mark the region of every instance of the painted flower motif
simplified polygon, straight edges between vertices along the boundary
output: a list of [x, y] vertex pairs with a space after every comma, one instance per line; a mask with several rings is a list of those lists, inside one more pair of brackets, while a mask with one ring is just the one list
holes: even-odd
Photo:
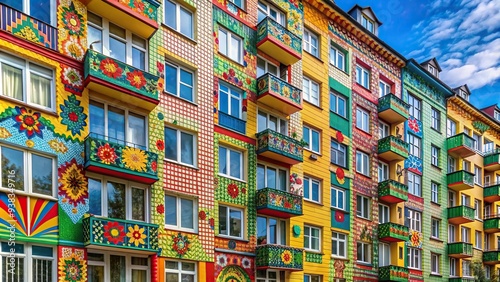
[[408, 126], [414, 133], [418, 133], [420, 132], [420, 128], [417, 120], [413, 118], [409, 118], [411, 119], [408, 119]]
[[217, 256], [216, 260], [217, 264], [221, 267], [225, 267], [227, 264], [227, 259], [226, 255], [222, 254], [221, 254]]
[[246, 194], [247, 190], [246, 192], [246, 188], [242, 188], [241, 191], [242, 194]]
[[60, 190], [59, 194], [69, 201], [67, 202], [75, 207], [79, 204], [84, 204], [88, 194], [87, 186], [88, 182], [83, 172], [84, 170], [82, 165], [77, 164], [76, 160], [72, 159], [71, 161], [66, 163], [60, 167], [58, 174], [59, 190]]
[[81, 261], [77, 260], [73, 257], [72, 256], [71, 260], [64, 260], [64, 273], [65, 281], [80, 281], [82, 277], [82, 271], [83, 265]]
[[341, 143], [344, 141], [344, 137], [341, 131], [337, 131], [336, 134], [337, 141]]
[[155, 161], [154, 160], [151, 164], [151, 168], [153, 172], [156, 172], [157, 170], [157, 162]]
[[173, 236], [173, 243], [172, 247], [179, 257], [181, 257], [187, 253], [189, 251], [190, 247], [190, 242], [187, 237], [188, 236], [184, 236], [180, 233], [177, 234], [179, 235]]
[[164, 214], [165, 210], [164, 206], [165, 205], [161, 204], [157, 206], [156, 209], [159, 214]]
[[144, 11], [145, 6], [143, 2], [135, 0], [134, 0], [134, 4], [136, 11], [142, 14]]
[[15, 110], [17, 113], [13, 118], [17, 124], [19, 132], [24, 132], [29, 140], [36, 136], [43, 138], [43, 134], [41, 130], [45, 127], [40, 121], [42, 115], [38, 112], [33, 112], [25, 108], [21, 108], [16, 106]]
[[421, 240], [421, 236], [419, 232], [415, 230], [411, 230], [410, 233], [410, 243], [412, 247], [420, 247], [422, 242]]
[[227, 192], [232, 199], [236, 198], [239, 194], [239, 190], [236, 184], [232, 183], [227, 186]]
[[64, 105], [60, 105], [61, 113], [60, 112], [61, 119], [61, 123], [67, 126], [67, 129], [72, 132], [73, 135], [80, 135], [81, 132], [86, 125], [86, 121], [87, 116], [84, 112], [84, 108], [80, 105], [81, 101], [77, 100], [75, 95], [70, 95], [67, 100], [64, 101]]
[[83, 30], [83, 26], [82, 24], [83, 20], [81, 16], [74, 11], [72, 11], [68, 8], [64, 7], [66, 8], [63, 8], [62, 19], [70, 35], [81, 35]]
[[159, 74], [163, 74], [164, 70], [164, 64], [162, 62], [158, 61], [157, 62], [157, 70]]
[[34, 141], [30, 140], [27, 140], [25, 143], [27, 147], [32, 148], [36, 145], [35, 144]]
[[66, 54], [78, 60], [82, 60], [85, 53], [85, 52], [80, 43], [75, 37], [69, 37], [66, 41], [62, 43], [62, 46], [65, 53]]
[[214, 226], [215, 222], [214, 218], [210, 218], [209, 221], [209, 225], [212, 230], [214, 229]]
[[343, 223], [344, 221], [345, 216], [344, 213], [343, 213], [339, 211], [335, 211], [335, 218], [337, 222]]
[[4, 127], [0, 127], [0, 138], [5, 139], [10, 137], [13, 135]]
[[131, 147], [128, 147], [122, 150], [122, 161], [126, 167], [136, 171], [145, 171], [146, 169], [147, 156], [146, 156], [145, 152], [139, 149]]
[[142, 71], [138, 70], [133, 70], [135, 71], [129, 72], [127, 74], [127, 79], [130, 83], [130, 84], [138, 89], [140, 89], [146, 85], [146, 80]]
[[53, 139], [48, 142], [48, 143], [51, 148], [52, 149], [56, 152], [59, 153], [65, 154], [68, 150], [67, 146], [62, 142], [61, 142], [56, 139]]
[[344, 184], [345, 182], [345, 173], [343, 169], [339, 167], [337, 167], [336, 172], [336, 179], [340, 184]]
[[144, 239], [148, 236], [145, 234], [144, 233], [145, 229], [144, 228], [140, 228], [137, 224], [133, 226], [135, 227], [130, 226], [128, 227], [128, 231], [126, 235], [129, 239], [129, 243], [135, 245], [135, 247], [137, 247], [141, 244], [142, 245], [146, 244], [145, 243]]
[[250, 269], [251, 267], [251, 263], [250, 259], [249, 259], [246, 257], [244, 257], [241, 262], [242, 265], [244, 269]]
[[283, 38], [283, 42], [287, 45], [290, 46], [291, 44], [291, 38], [288, 34], [284, 34], [282, 38]]
[[106, 143], [97, 148], [97, 155], [103, 164], [114, 164], [116, 159], [118, 158], [118, 157], [115, 152], [115, 149], [108, 144], [110, 143]]
[[285, 264], [290, 264], [292, 262], [293, 258], [293, 257], [292, 253], [288, 250], [284, 250], [282, 254], [281, 255], [282, 262]]
[[64, 75], [62, 76], [64, 84], [69, 84], [75, 87], [81, 87], [83, 82], [81, 73], [77, 70], [73, 68], [69, 67], [64, 68], [64, 69], [62, 73]]
[[123, 71], [119, 66], [114, 60], [110, 58], [105, 58], [107, 59], [102, 60], [99, 66], [99, 68], [103, 73], [105, 75], [111, 78], [118, 78], [123, 75], [122, 74]]
[[205, 220], [206, 218], [206, 212], [204, 211], [200, 211], [199, 213], [199, 217], [201, 220]]
[[157, 140], [156, 145], [156, 146], [159, 151], [163, 151], [165, 147], [164, 146], [164, 141], [162, 140]]
[[115, 222], [109, 221], [104, 227], [105, 232], [103, 234], [106, 239], [112, 244], [116, 244], [123, 243], [124, 238], [125, 234], [124, 230], [124, 226], [119, 223], [120, 222]]

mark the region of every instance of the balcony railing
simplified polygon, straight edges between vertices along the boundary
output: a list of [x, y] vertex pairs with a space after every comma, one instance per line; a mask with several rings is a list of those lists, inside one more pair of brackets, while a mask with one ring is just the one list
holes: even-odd
[[378, 225], [378, 231], [379, 239], [382, 240], [389, 242], [404, 242], [408, 241], [409, 237], [409, 228], [406, 226], [395, 223], [389, 222], [381, 224]]
[[302, 196], [271, 188], [266, 188], [257, 190], [256, 199], [256, 208], [258, 213], [281, 218], [288, 218], [294, 216], [302, 215]]
[[107, 56], [93, 50], [89, 49], [85, 55], [84, 68], [85, 86], [98, 92], [103, 95], [107, 95], [117, 100], [126, 101], [131, 104], [136, 105], [149, 110], [153, 109], [159, 102], [159, 98], [158, 83], [159, 77]]
[[[53, 50], [58, 51], [58, 32], [57, 28], [34, 18], [22, 12], [0, 3], [0, 30], [7, 32], [33, 43]], [[23, 0], [15, 0], [19, 2]]]
[[461, 133], [454, 136], [448, 137], [446, 143], [447, 143], [448, 153], [453, 156], [458, 157], [465, 158], [473, 155], [476, 153], [474, 149], [474, 139], [465, 133]]
[[491, 152], [484, 155], [483, 162], [484, 166], [484, 170], [489, 171], [493, 171], [500, 170], [500, 151], [499, 149], [495, 149], [495, 150]]
[[158, 157], [155, 153], [145, 150], [143, 146], [139, 146], [123, 141], [107, 137], [102, 135], [91, 133], [85, 140], [85, 166], [86, 170], [98, 173], [107, 174], [117, 177], [148, 184], [152, 184], [158, 180], [157, 171], [157, 167]]
[[303, 249], [288, 247], [290, 246], [274, 245], [269, 245], [260, 245], [256, 247], [256, 269], [265, 269], [269, 268], [274, 269], [280, 269], [292, 271], [303, 271]]
[[[83, 237], [84, 245], [88, 247], [90, 246], [100, 248], [105, 247], [112, 248], [125, 249], [136, 252], [141, 251], [149, 253], [156, 253], [158, 250], [158, 225], [138, 221], [104, 218], [90, 215], [82, 220], [83, 230]], [[115, 251], [120, 251], [116, 249]]]
[[257, 29], [257, 47], [264, 52], [286, 65], [290, 65], [301, 59], [302, 53], [302, 40], [294, 34], [289, 31], [284, 27], [272, 19], [268, 17], [258, 24]]
[[246, 121], [245, 121], [241, 119], [225, 113], [220, 111], [218, 111], [218, 124], [223, 127], [233, 130], [240, 133], [245, 134], [246, 130]]
[[456, 191], [460, 191], [474, 188], [474, 174], [470, 172], [463, 170], [458, 171], [452, 172], [447, 174], [447, 183], [449, 188], [451, 188]]
[[489, 233], [495, 233], [500, 231], [500, 214], [489, 214], [491, 215], [487, 215], [484, 217], [484, 221], [483, 228], [484, 232]]
[[299, 163], [303, 161], [303, 147], [300, 141], [272, 130], [270, 129], [266, 129], [256, 134], [257, 142], [257, 146], [256, 150], [257, 154], [276, 160], [286, 163], [291, 165]]
[[447, 248], [449, 257], [453, 257], [458, 258], [463, 258], [472, 257], [473, 253], [473, 249], [472, 244], [463, 242], [455, 242], [453, 243], [448, 243]]
[[453, 224], [461, 224], [470, 222], [474, 221], [475, 215], [475, 209], [464, 205], [460, 205], [460, 206], [449, 207], [447, 211], [448, 211], [448, 221]]
[[500, 249], [488, 249], [483, 252], [483, 263], [486, 264], [490, 265], [491, 264], [499, 264], [500, 262]]
[[389, 179], [384, 181], [383, 181], [378, 184], [378, 191], [379, 199], [386, 202], [391, 204], [403, 202], [408, 200], [408, 186], [395, 180]]
[[387, 266], [379, 267], [379, 281], [390, 281], [407, 282], [409, 278], [409, 272], [408, 268], [398, 266], [391, 265]]
[[402, 100], [396, 96], [394, 94], [390, 93], [379, 98], [377, 107], [378, 109], [379, 117], [384, 120], [391, 124], [398, 124], [403, 122], [407, 120], [409, 116], [409, 105]]
[[485, 184], [485, 189], [484, 187], [483, 193], [484, 201], [491, 203], [500, 200], [500, 183], [496, 182], [495, 183], [491, 183]]
[[408, 158], [408, 152], [409, 144], [404, 141], [394, 136], [391, 135], [386, 137], [379, 140], [378, 143], [378, 153], [379, 157], [384, 159], [388, 161], [392, 161], [396, 160], [400, 161]]
[[292, 114], [302, 109], [302, 91], [277, 77], [267, 72], [266, 74], [258, 78], [257, 84], [258, 88], [257, 97], [258, 101], [287, 115]]
[[448, 282], [474, 282], [476, 281], [475, 278], [471, 277], [450, 277], [448, 280]]

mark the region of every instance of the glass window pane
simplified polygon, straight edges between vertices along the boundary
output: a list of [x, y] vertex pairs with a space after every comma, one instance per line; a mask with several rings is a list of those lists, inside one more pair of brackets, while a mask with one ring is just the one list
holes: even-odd
[[194, 273], [195, 269], [195, 265], [194, 263], [190, 263], [182, 262], [182, 270], [185, 271], [193, 271]]
[[219, 209], [219, 233], [223, 235], [228, 235], [227, 216], [227, 208], [222, 206], [220, 206]]
[[101, 182], [102, 181], [90, 178], [88, 179], [89, 206], [89, 213], [91, 214], [98, 215], [102, 215], [102, 205], [101, 201], [102, 197], [102, 189]]
[[267, 171], [267, 187], [275, 189], [276, 187], [276, 169], [270, 168], [268, 168]]
[[193, 229], [194, 227], [193, 212], [194, 214], [194, 205], [192, 200], [182, 199], [181, 200], [181, 227], [184, 228]]
[[177, 138], [177, 130], [169, 128], [165, 128], [165, 158], [177, 161], [177, 143], [178, 145]]
[[194, 275], [190, 274], [182, 274], [181, 277], [181, 281], [184, 282], [192, 282], [196, 281], [194, 279]]
[[190, 38], [193, 38], [193, 17], [192, 13], [185, 9], [181, 7], [180, 10], [180, 22], [182, 23], [180, 26], [180, 32]]
[[227, 149], [223, 147], [219, 147], [219, 173], [223, 174], [227, 174]]
[[319, 184], [315, 182], [312, 182], [312, 200], [320, 202], [319, 201]]
[[258, 132], [260, 132], [266, 129], [267, 129], [267, 114], [264, 113], [259, 111], [258, 116]]
[[23, 70], [3, 63], [1, 64], [2, 72], [2, 82], [3, 86], [2, 93], [3, 95], [17, 99], [23, 101]]
[[269, 218], [269, 232], [268, 243], [271, 244], [277, 244], [277, 220], [272, 218]]
[[103, 282], [105, 281], [104, 276], [104, 266], [100, 266], [92, 265], [89, 264], [87, 267], [87, 276], [88, 282]]
[[259, 245], [268, 244], [267, 239], [267, 218], [263, 217], [257, 217], [257, 245]]
[[122, 62], [126, 62], [126, 44], [123, 42], [119, 40], [112, 37], [110, 37], [109, 40], [109, 49], [110, 57], [120, 61]]
[[52, 260], [39, 259], [33, 258], [31, 262], [32, 266], [32, 274], [34, 279], [32, 280], [37, 281], [52, 281], [52, 264], [53, 264]]
[[165, 64], [165, 88], [166, 92], [173, 94], [177, 94], [177, 67], [173, 66], [169, 64]]
[[126, 276], [125, 278], [126, 265], [125, 261], [125, 257], [123, 256], [110, 255], [110, 264], [109, 262], [110, 268], [110, 281], [115, 282], [125, 282]]
[[31, 72], [30, 80], [31, 84], [30, 93], [30, 102], [46, 107], [51, 107], [52, 103], [51, 86], [52, 80], [48, 78], [32, 73]]
[[240, 100], [233, 97], [231, 97], [231, 110], [230, 114], [235, 117], [238, 118], [240, 118]]
[[52, 195], [53, 177], [53, 159], [33, 154], [32, 155], [32, 192], [47, 195]]
[[230, 176], [235, 177], [239, 179], [241, 179], [242, 175], [241, 177], [241, 154], [242, 153], [231, 150], [230, 151]]
[[319, 152], [319, 142], [320, 144], [319, 136], [319, 132], [313, 131], [312, 132], [312, 150], [318, 152]]
[[144, 51], [136, 48], [132, 48], [132, 65], [137, 68], [143, 70], [145, 70], [146, 59], [146, 55]]
[[218, 40], [219, 38], [219, 52], [225, 55], [228, 55], [227, 44], [227, 32], [223, 30], [219, 29]]
[[133, 143], [141, 146], [145, 148], [146, 146], [146, 124], [145, 117], [143, 116], [132, 113], [129, 113], [128, 118], [128, 132], [127, 130], [128, 137], [127, 139], [131, 141]]
[[125, 113], [124, 110], [123, 110], [109, 106], [108, 109], [108, 137], [115, 139], [111, 141], [120, 141], [125, 140], [125, 116], [124, 118]]
[[279, 174], [278, 185], [277, 189], [279, 190], [286, 191], [287, 189], [287, 184], [286, 186], [287, 180], [287, 175], [286, 171], [282, 170], [279, 170]]
[[144, 189], [136, 188], [132, 188], [132, 219], [137, 220], [144, 221], [145, 219], [145, 191]]
[[2, 169], [2, 187], [9, 188], [14, 188], [18, 190], [24, 190], [24, 155], [23, 151], [13, 149], [5, 147], [0, 147], [1, 153], [1, 160], [0, 164]]
[[132, 269], [132, 280], [130, 281], [139, 282], [146, 282], [148, 281], [147, 276], [147, 271], [145, 270]]
[[56, 11], [55, 7], [51, 7], [51, 5], [52, 1], [32, 0], [30, 0], [30, 13], [29, 13], [32, 17], [44, 22], [50, 24], [52, 23], [51, 18], [51, 14], [52, 10]]
[[165, 197], [165, 210], [166, 208], [165, 215], [165, 224], [170, 225], [177, 225], [177, 210], [176, 197], [175, 197], [167, 195]]
[[109, 182], [107, 183], [108, 203], [108, 218], [126, 219], [125, 206], [125, 185], [120, 183]]
[[237, 62], [240, 62], [240, 48], [241, 40], [238, 38], [234, 36], [231, 36], [231, 48], [229, 56], [232, 59]]
[[186, 164], [193, 165], [194, 165], [194, 137], [193, 135], [181, 132], [181, 162]]
[[180, 78], [181, 82], [180, 87], [180, 97], [186, 99], [190, 101], [193, 101], [193, 74], [190, 72], [181, 69], [180, 72]]
[[167, 0], [162, 3], [164, 3], [165, 23], [168, 26], [174, 29], [177, 29], [177, 12], [176, 5], [172, 2], [168, 0]]
[[257, 189], [261, 189], [266, 188], [265, 179], [265, 166], [259, 164], [258, 166], [257, 164]]
[[93, 133], [99, 134], [103, 136], [105, 135], [105, 124], [104, 105], [100, 103], [94, 101], [90, 101], [90, 110], [89, 108], [90, 116], [90, 132]]
[[230, 210], [230, 236], [241, 237], [241, 231], [242, 216], [241, 211], [234, 210]]

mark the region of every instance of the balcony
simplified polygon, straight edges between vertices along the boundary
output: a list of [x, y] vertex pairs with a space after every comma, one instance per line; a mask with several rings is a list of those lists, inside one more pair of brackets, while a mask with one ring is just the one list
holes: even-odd
[[303, 162], [303, 145], [297, 140], [291, 137], [282, 134], [277, 132], [270, 129], [267, 129], [256, 134], [257, 142], [257, 146], [256, 151], [259, 156], [263, 156], [277, 161], [292, 165]]
[[474, 174], [470, 172], [463, 170], [459, 170], [461, 171], [457, 171], [450, 173], [447, 174], [447, 183], [448, 187], [456, 191], [461, 191], [474, 188]]
[[470, 222], [474, 221], [475, 213], [475, 209], [467, 206], [461, 205], [462, 206], [449, 207], [448, 210], [448, 219], [449, 223], [454, 224], [461, 224]]
[[487, 233], [493, 233], [500, 232], [500, 214], [492, 214], [494, 215], [489, 215], [485, 216], [483, 227], [484, 232]]
[[496, 150], [490, 153], [485, 155], [483, 159], [484, 169], [486, 171], [493, 171], [500, 170], [500, 150], [496, 149]]
[[483, 192], [484, 201], [487, 202], [492, 203], [496, 201], [500, 201], [500, 183], [490, 183], [492, 184], [487, 184], [484, 189]]
[[408, 268], [404, 267], [403, 267], [391, 265], [387, 266], [379, 267], [379, 281], [396, 281], [407, 282], [409, 278], [409, 272]]
[[408, 200], [408, 186], [404, 184], [391, 179], [389, 179], [378, 183], [378, 190], [379, 200], [392, 204], [403, 202]]
[[137, 35], [146, 39], [152, 36], [159, 26], [157, 22], [160, 3], [154, 0], [136, 0], [132, 1], [128, 0], [81, 0], [87, 7], [88, 11], [95, 12], [100, 12], [105, 11], [105, 17], [111, 22], [128, 30]]
[[38, 20], [22, 12], [0, 3], [0, 30], [17, 36], [37, 45], [58, 51], [58, 29], [48, 24]]
[[257, 48], [285, 65], [290, 65], [295, 63], [301, 59], [302, 53], [302, 39], [300, 38], [272, 19], [268, 17], [258, 24], [257, 29]]
[[139, 146], [119, 140], [92, 133], [85, 139], [85, 159], [84, 168], [88, 171], [114, 176], [119, 178], [148, 184], [152, 184], [158, 180], [157, 171], [157, 164], [158, 158], [157, 154], [150, 152]]
[[388, 161], [401, 161], [408, 158], [408, 154], [409, 144], [404, 141], [394, 136], [391, 135], [386, 137], [379, 140], [378, 143], [378, 154], [379, 158], [382, 158]]
[[291, 85], [277, 77], [269, 73], [268, 73], [258, 78], [257, 84], [258, 88], [257, 97], [258, 101], [287, 115], [292, 114], [302, 109], [302, 95], [301, 90]]
[[103, 249], [111, 251], [118, 252], [127, 250], [131, 252], [158, 253], [158, 225], [137, 221], [116, 219], [104, 218], [90, 215], [82, 220], [84, 245], [88, 248], [99, 249]]
[[491, 250], [487, 250], [483, 252], [483, 263], [489, 265], [500, 264], [500, 249], [493, 249]]
[[460, 258], [468, 258], [472, 257], [473, 253], [472, 249], [472, 244], [463, 242], [456, 242], [452, 243], [448, 243], [447, 248], [449, 257]]
[[473, 155], [476, 153], [474, 149], [474, 139], [465, 133], [461, 133], [454, 136], [448, 137], [446, 142], [448, 150], [448, 154], [453, 155], [451, 156], [465, 158]]
[[84, 86], [99, 93], [110, 97], [117, 101], [125, 101], [130, 104], [138, 106], [147, 110], [151, 110], [158, 105], [159, 101], [158, 81], [159, 77], [143, 71], [95, 51], [89, 49], [85, 55], [84, 64]]
[[388, 223], [379, 224], [378, 227], [378, 233], [379, 239], [388, 242], [404, 242], [408, 241], [409, 237], [409, 228], [403, 225], [397, 224], [398, 223], [386, 222]]
[[450, 278], [449, 277], [448, 282], [474, 282], [476, 281], [475, 278], [471, 277], [456, 277], [452, 278]]
[[258, 213], [260, 214], [282, 218], [289, 218], [295, 216], [302, 215], [302, 196], [271, 188], [265, 188], [257, 190], [256, 197], [256, 208]]
[[391, 124], [398, 124], [403, 122], [407, 120], [409, 116], [409, 105], [402, 100], [393, 94], [391, 93], [378, 98], [378, 113], [380, 118]]
[[257, 269], [278, 269], [292, 271], [303, 271], [303, 249], [293, 248], [288, 246], [276, 245], [269, 245], [260, 245], [256, 247], [256, 258], [255, 263]]

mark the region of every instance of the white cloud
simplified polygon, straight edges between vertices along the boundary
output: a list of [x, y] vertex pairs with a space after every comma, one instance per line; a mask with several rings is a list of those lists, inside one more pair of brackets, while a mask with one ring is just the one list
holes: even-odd
[[482, 40], [488, 42], [494, 39], [500, 38], [500, 32], [497, 32], [490, 34], [482, 38]]
[[446, 68], [446, 69], [459, 67], [460, 66], [463, 64], [462, 61], [463, 60], [451, 58], [445, 61], [440, 64], [442, 68]]
[[469, 33], [475, 33], [486, 30], [489, 31], [495, 30], [496, 28], [500, 27], [500, 2], [497, 0], [492, 0], [486, 1], [480, 3], [473, 9], [459, 26], [459, 30], [463, 30]]
[[451, 51], [458, 51], [466, 49], [475, 44], [479, 41], [480, 37], [479, 35], [478, 35], [471, 38], [464, 38], [459, 41], [456, 43], [452, 43], [450, 48], [448, 49]]

